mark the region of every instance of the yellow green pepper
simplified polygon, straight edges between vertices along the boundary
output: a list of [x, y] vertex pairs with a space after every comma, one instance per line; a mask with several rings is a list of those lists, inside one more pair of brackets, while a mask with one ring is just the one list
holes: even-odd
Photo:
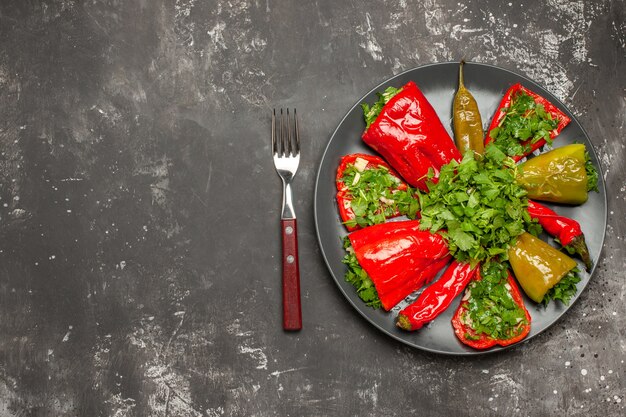
[[566, 204], [577, 205], [586, 202], [589, 186], [589, 179], [587, 173], [587, 159], [585, 146], [581, 144], [572, 144], [554, 149], [530, 159], [519, 166], [518, 171], [517, 181], [528, 193], [528, 198], [538, 200]]
[[522, 233], [518, 238], [516, 244], [510, 247], [508, 251], [509, 260], [515, 276], [529, 298], [538, 303], [542, 302], [547, 292], [572, 270], [577, 266], [577, 262], [540, 239], [528, 233]]
[[484, 135], [481, 118], [478, 106], [476, 101], [470, 92], [465, 88], [463, 80], [463, 61], [461, 61], [459, 71], [459, 86], [453, 102], [453, 124], [455, 141], [458, 149], [463, 154], [470, 149], [479, 154], [483, 154], [484, 150]]

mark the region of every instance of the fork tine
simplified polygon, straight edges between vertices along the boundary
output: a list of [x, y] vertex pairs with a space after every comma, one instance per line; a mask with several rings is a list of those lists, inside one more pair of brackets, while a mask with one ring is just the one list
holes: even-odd
[[285, 128], [284, 123], [284, 117], [283, 110], [281, 107], [280, 116], [280, 145], [280, 149], [279, 156], [285, 156], [286, 149], [285, 148], [285, 136], [284, 132]]
[[287, 135], [287, 155], [290, 156], [294, 155], [294, 148], [292, 142], [291, 123], [291, 119], [289, 111], [289, 108], [286, 109], [287, 121], [286, 127]]
[[294, 126], [295, 146], [295, 155], [299, 155], [300, 153], [300, 142], [299, 133], [298, 122], [297, 117], [296, 110], [295, 107], [293, 112], [294, 116]]
[[277, 152], [276, 139], [276, 113], [275, 109], [273, 109], [272, 118], [272, 130], [271, 134], [272, 144], [272, 153], [274, 156]]

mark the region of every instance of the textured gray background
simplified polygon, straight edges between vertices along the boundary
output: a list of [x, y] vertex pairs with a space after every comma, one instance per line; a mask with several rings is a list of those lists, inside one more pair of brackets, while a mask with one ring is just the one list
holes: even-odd
[[[626, 30], [624, 1], [434, 1], [224, 1], [65, 1], [2, 1], [0, 17], [0, 416], [285, 416], [526, 415], [613, 416], [625, 414], [625, 217]], [[429, 355], [407, 348], [373, 329], [345, 302], [326, 269], [317, 247], [312, 209], [315, 172], [327, 140], [342, 116], [360, 96], [390, 75], [426, 63], [463, 58], [502, 66], [530, 76], [556, 94], [578, 115], [601, 159], [609, 197], [609, 227], [598, 271], [578, 303], [550, 331], [512, 350], [480, 358], [460, 359]], [[279, 241], [280, 186], [269, 155], [269, 111], [273, 106], [297, 107], [302, 116], [303, 158], [296, 182], [303, 302], [304, 330], [297, 335], [281, 332]]]

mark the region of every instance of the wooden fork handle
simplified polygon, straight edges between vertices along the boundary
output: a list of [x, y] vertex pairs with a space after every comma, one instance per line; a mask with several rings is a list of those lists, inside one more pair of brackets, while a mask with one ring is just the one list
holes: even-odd
[[282, 237], [282, 253], [283, 257], [282, 261], [283, 313], [283, 326], [284, 330], [295, 331], [302, 329], [300, 286], [300, 280], [298, 254], [297, 231], [297, 224], [296, 219], [281, 219]]

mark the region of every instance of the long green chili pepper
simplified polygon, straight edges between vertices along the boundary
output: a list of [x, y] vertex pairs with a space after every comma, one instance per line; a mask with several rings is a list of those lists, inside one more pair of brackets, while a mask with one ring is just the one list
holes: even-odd
[[479, 154], [483, 154], [484, 150], [484, 136], [481, 117], [477, 103], [473, 96], [464, 85], [463, 76], [463, 67], [464, 61], [461, 61], [459, 69], [459, 86], [453, 102], [453, 124], [455, 141], [459, 151], [463, 154], [470, 149]]

